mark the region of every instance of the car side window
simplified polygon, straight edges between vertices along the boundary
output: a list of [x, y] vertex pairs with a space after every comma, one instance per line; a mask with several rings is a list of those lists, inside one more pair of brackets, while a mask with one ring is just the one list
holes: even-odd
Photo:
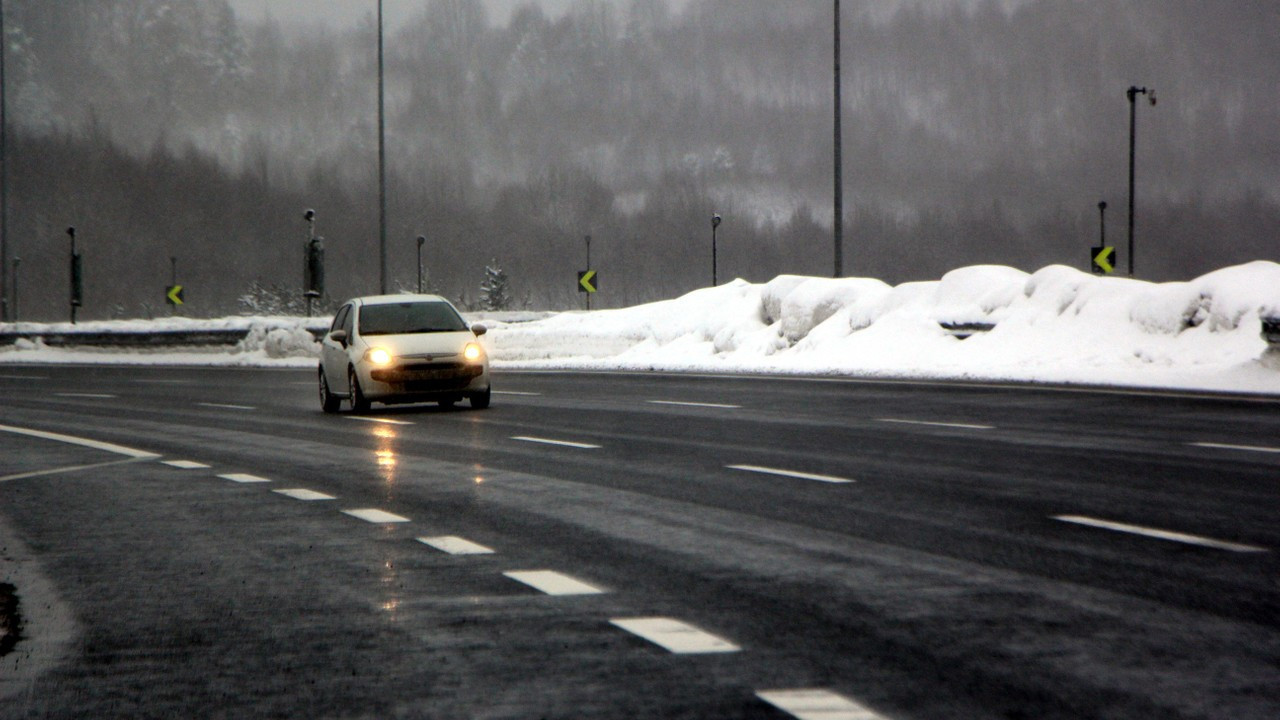
[[344, 305], [335, 316], [334, 320], [330, 329], [331, 332], [342, 328], [346, 318], [350, 311], [350, 305]]
[[346, 331], [349, 337], [353, 334], [354, 317], [355, 313], [353, 306], [347, 306], [347, 311], [343, 318], [342, 329]]

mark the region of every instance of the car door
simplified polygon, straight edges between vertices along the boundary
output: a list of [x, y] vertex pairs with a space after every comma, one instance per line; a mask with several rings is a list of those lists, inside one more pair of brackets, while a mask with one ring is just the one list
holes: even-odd
[[321, 364], [330, 388], [339, 393], [345, 392], [346, 385], [347, 353], [347, 342], [334, 339], [332, 334], [336, 330], [345, 330], [350, 335], [352, 306], [348, 304], [340, 308], [329, 331], [322, 340], [322, 352]]

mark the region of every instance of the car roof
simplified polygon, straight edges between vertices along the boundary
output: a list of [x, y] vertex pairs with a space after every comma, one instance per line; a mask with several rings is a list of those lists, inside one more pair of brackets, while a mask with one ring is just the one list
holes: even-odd
[[447, 299], [437, 295], [402, 293], [404, 294], [367, 296], [353, 298], [347, 302], [360, 306], [368, 305], [399, 304], [409, 302], [443, 302], [451, 305]]

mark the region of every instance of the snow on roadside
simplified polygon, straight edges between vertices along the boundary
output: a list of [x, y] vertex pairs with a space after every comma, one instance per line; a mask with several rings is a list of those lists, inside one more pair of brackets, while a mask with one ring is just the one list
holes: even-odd
[[[830, 279], [783, 275], [761, 285], [739, 280], [672, 299], [633, 307], [589, 312], [497, 314], [479, 318], [492, 330], [483, 338], [496, 368], [554, 368], [736, 372], [1031, 381], [1280, 393], [1280, 349], [1269, 349], [1260, 335], [1260, 317], [1280, 314], [1280, 263], [1260, 261], [1216, 271], [1187, 282], [1157, 284], [1123, 278], [1096, 277], [1065, 266], [1050, 266], [1031, 274], [1000, 265], [959, 268], [936, 281], [891, 285], [867, 278]], [[81, 323], [77, 329], [107, 331], [248, 328], [247, 340], [227, 351], [112, 352], [57, 349], [30, 342], [0, 350], [0, 363], [47, 362], [314, 366], [317, 348], [306, 327], [323, 327], [326, 319], [242, 318], [202, 321], [178, 318], [147, 322]], [[961, 341], [943, 326], [992, 327]], [[50, 333], [72, 329], [65, 324], [38, 327]]]

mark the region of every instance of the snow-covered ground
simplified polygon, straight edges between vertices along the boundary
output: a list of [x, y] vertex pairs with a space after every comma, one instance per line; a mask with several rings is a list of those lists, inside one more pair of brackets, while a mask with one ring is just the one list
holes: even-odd
[[[484, 338], [495, 368], [548, 368], [694, 371], [1023, 381], [1195, 389], [1280, 394], [1280, 348], [1269, 348], [1261, 336], [1261, 317], [1280, 315], [1280, 263], [1262, 261], [1218, 270], [1188, 282], [1156, 284], [1122, 278], [1095, 277], [1064, 266], [1050, 266], [1032, 274], [1002, 266], [975, 266], [953, 270], [940, 280], [890, 286], [876, 279], [781, 276], [761, 285], [741, 281], [695, 291], [679, 298], [628, 308], [600, 311], [480, 316], [491, 330]], [[317, 349], [302, 320], [285, 318], [231, 318], [222, 320], [127, 321], [79, 324], [79, 330], [197, 329], [210, 326], [252, 328], [246, 341], [224, 352], [115, 352], [57, 349], [28, 341], [0, 351], [0, 363], [59, 362], [313, 366]], [[994, 325], [961, 341], [942, 325]], [[70, 325], [23, 325], [21, 330], [66, 331]]]

